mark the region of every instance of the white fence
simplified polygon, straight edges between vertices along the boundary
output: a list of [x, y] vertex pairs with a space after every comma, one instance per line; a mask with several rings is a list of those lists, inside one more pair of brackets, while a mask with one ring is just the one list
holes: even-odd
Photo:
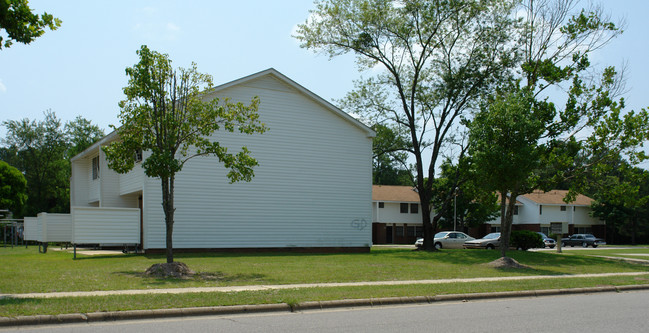
[[42, 237], [42, 228], [38, 227], [38, 217], [24, 217], [24, 240], [29, 241], [41, 241]]
[[72, 242], [72, 223], [71, 214], [41, 213], [36, 216], [38, 221], [37, 227], [40, 231], [40, 239], [36, 239], [37, 241], [44, 242]]
[[72, 243], [77, 244], [140, 244], [140, 210], [137, 208], [110, 208], [88, 207], [72, 207]]

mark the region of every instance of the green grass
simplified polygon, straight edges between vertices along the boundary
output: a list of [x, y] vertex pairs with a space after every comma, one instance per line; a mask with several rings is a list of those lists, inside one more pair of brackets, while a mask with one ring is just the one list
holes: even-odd
[[404, 296], [433, 296], [437, 295], [504, 291], [537, 290], [563, 288], [630, 285], [637, 284], [649, 284], [649, 276], [635, 277], [577, 278], [546, 279], [519, 281], [434, 284], [428, 285], [371, 286], [324, 288], [314, 288], [217, 293], [158, 294], [152, 295], [53, 298], [49, 299], [0, 299], [0, 312], [2, 316], [11, 317], [42, 314], [54, 315], [68, 313], [84, 313], [112, 311], [140, 310], [191, 307], [220, 306], [252, 304], [270, 304], [287, 303], [292, 304], [308, 301], [319, 301]]
[[[649, 272], [649, 266], [640, 265], [590, 256], [601, 251], [570, 251], [565, 255], [559, 255], [554, 252], [532, 252], [512, 251], [508, 254], [530, 269], [497, 269], [484, 265], [498, 258], [499, 251], [473, 250], [445, 250], [433, 253], [399, 249], [374, 249], [370, 253], [352, 254], [246, 253], [221, 253], [177, 254], [175, 260], [184, 262], [199, 274], [190, 280], [147, 278], [141, 273], [152, 264], [164, 262], [164, 256], [130, 255], [79, 256], [74, 261], [71, 253], [50, 250], [45, 254], [38, 253], [37, 247], [17, 248], [0, 248], [0, 293], [15, 293], [169, 288], [273, 284], [440, 279], [485, 277], [551, 275], [616, 272]], [[0, 299], [0, 316], [75, 313], [180, 307], [289, 303], [343, 299], [401, 296], [431, 296], [443, 294], [527, 290], [637, 284], [649, 284], [649, 274], [635, 277], [576, 278], [545, 279], [521, 281], [451, 283], [446, 284], [323, 288], [312, 288], [222, 293], [169, 294], [37, 299]], [[649, 251], [649, 249], [633, 249], [639, 251]]]
[[590, 249], [586, 251], [580, 250], [571, 250], [570, 246], [567, 248], [563, 247], [563, 252], [567, 254], [574, 254], [590, 256], [604, 256], [624, 258], [647, 260], [649, 261], [649, 248], [645, 247], [621, 248], [611, 248], [603, 247], [595, 249]]
[[78, 255], [78, 260], [73, 260], [71, 253], [50, 250], [45, 254], [38, 253], [36, 246], [28, 248], [0, 248], [0, 293], [17, 293], [108, 290], [196, 287], [268, 284], [410, 280], [485, 277], [571, 274], [617, 272], [649, 271], [649, 267], [578, 254], [570, 255], [559, 255], [552, 253], [512, 251], [508, 254], [515, 259], [532, 268], [520, 270], [501, 270], [482, 265], [497, 259], [499, 255], [498, 251], [467, 250], [445, 250], [433, 253], [403, 249], [381, 249], [359, 254], [238, 253], [177, 254], [175, 260], [184, 262], [199, 274], [191, 280], [146, 278], [142, 273], [154, 263], [164, 262], [164, 256], [134, 255], [86, 256]]

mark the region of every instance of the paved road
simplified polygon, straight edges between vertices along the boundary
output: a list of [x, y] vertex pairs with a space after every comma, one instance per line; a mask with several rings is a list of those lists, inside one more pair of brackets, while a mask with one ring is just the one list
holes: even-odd
[[153, 332], [157, 333], [186, 331], [197, 332], [352, 332], [404, 332], [427, 331], [451, 333], [456, 332], [590, 332], [646, 332], [649, 321], [649, 291], [607, 293], [460, 302], [454, 302], [424, 305], [308, 311], [297, 313], [284, 313], [249, 315], [239, 315], [115, 322], [111, 323], [81, 324], [33, 327], [25, 327], [18, 329], [0, 329], [0, 332], [18, 331], [23, 332], [111, 332], [130, 333]]

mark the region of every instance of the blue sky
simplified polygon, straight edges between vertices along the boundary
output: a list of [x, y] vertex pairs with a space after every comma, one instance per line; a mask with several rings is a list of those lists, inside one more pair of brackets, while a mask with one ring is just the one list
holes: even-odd
[[[198, 65], [199, 71], [213, 75], [216, 85], [273, 67], [326, 100], [341, 98], [352, 88], [352, 81], [359, 77], [352, 55], [332, 59], [301, 48], [291, 35], [296, 25], [305, 21], [313, 4], [310, 0], [296, 1], [196, 1], [57, 1], [31, 0], [30, 5], [36, 13], [48, 12], [64, 21], [57, 31], [48, 31], [30, 45], [15, 44], [10, 48], [0, 50], [0, 120], [28, 118], [43, 119], [43, 111], [50, 109], [66, 122], [80, 114], [108, 132], [108, 124], [117, 124], [118, 102], [123, 98], [122, 89], [127, 82], [124, 70], [138, 61], [135, 51], [144, 43], [156, 51], [168, 53], [176, 66], [186, 67], [194, 60]], [[649, 20], [645, 17], [649, 10], [649, 1], [637, 0], [602, 1], [602, 4], [614, 19], [625, 18], [627, 25], [625, 33], [591, 59], [598, 65], [620, 65], [627, 61], [627, 110], [649, 107], [649, 61]], [[4, 127], [0, 127], [0, 139], [6, 134]]]

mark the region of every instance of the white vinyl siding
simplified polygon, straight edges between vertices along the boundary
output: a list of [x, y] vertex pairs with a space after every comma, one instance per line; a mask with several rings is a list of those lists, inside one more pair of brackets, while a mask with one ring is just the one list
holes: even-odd
[[136, 163], [133, 169], [127, 173], [119, 175], [119, 194], [124, 195], [142, 191], [144, 179], [145, 175], [140, 163]]
[[101, 208], [79, 207], [72, 207], [72, 219], [74, 227], [72, 242], [76, 244], [140, 244], [140, 210], [131, 208]]
[[422, 224], [422, 216], [420, 207], [418, 207], [418, 213], [414, 214], [410, 212], [411, 206], [410, 208], [411, 203], [407, 203], [408, 207], [408, 213], [401, 213], [400, 208], [401, 202], [384, 202], [383, 200], [384, 204], [384, 208], [378, 208], [377, 202], [373, 202], [373, 222], [382, 223], [397, 223], [418, 224]]
[[24, 217], [24, 239], [27, 241], [41, 241], [42, 235], [42, 225], [39, 229], [38, 218], [36, 217]]
[[[212, 137], [234, 152], [241, 146], [247, 146], [259, 163], [252, 181], [229, 184], [226, 175], [228, 171], [213, 156], [192, 159], [176, 177], [174, 248], [241, 248], [264, 247], [369, 247], [371, 242], [371, 140], [367, 133], [332, 111], [271, 76], [267, 75], [253, 81], [226, 89], [218, 94], [248, 104], [253, 96], [259, 96], [261, 102], [259, 112], [269, 131], [263, 134], [248, 135], [218, 132]], [[145, 248], [165, 248], [165, 229], [159, 180], [147, 178], [144, 189], [145, 223]], [[368, 224], [357, 223], [364, 219]]]
[[37, 217], [38, 219], [38, 225], [41, 229], [41, 242], [71, 242], [72, 238], [72, 220], [70, 214], [39, 213]]
[[87, 202], [90, 203], [100, 201], [101, 176], [100, 178], [93, 179], [92, 161], [97, 155], [93, 156], [88, 159], [87, 167], [89, 172], [87, 173], [88, 179], [88, 198]]

